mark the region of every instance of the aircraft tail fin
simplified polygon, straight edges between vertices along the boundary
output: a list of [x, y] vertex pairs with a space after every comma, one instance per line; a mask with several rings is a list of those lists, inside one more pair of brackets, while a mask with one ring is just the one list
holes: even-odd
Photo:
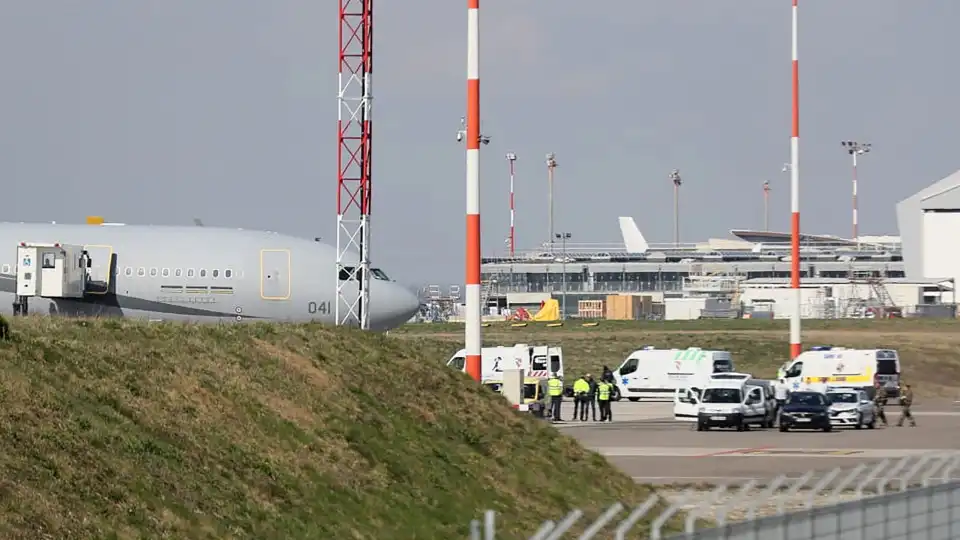
[[649, 246], [632, 217], [619, 217], [619, 223], [625, 247], [627, 252], [643, 254], [648, 251]]

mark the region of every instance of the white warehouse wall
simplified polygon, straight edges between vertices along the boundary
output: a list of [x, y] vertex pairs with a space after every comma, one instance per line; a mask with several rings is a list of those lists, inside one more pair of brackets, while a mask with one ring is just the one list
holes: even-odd
[[922, 264], [924, 277], [931, 278], [952, 278], [956, 280], [960, 277], [960, 212], [936, 212], [926, 211], [923, 215], [922, 244]]
[[[837, 284], [812, 285], [801, 289], [801, 317], [806, 318], [819, 318], [824, 316], [825, 310], [829, 298], [841, 305], [845, 305], [850, 300], [877, 298], [870, 285], [859, 283], [841, 283]], [[744, 286], [741, 290], [740, 300], [748, 306], [759, 300], [773, 300], [773, 312], [775, 318], [790, 318], [792, 293], [788, 287], [774, 287], [761, 285], [756, 287]], [[895, 305], [911, 310], [920, 302], [923, 288], [923, 284], [899, 283], [888, 283], [884, 287]]]

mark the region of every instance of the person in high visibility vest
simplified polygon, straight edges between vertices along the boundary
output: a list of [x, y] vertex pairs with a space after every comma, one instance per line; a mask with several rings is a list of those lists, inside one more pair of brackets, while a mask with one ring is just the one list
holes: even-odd
[[558, 378], [556, 373], [554, 371], [548, 381], [548, 394], [550, 398], [551, 413], [552, 421], [556, 422], [561, 420], [561, 406], [563, 390], [563, 385], [562, 380]]
[[587, 396], [590, 390], [590, 386], [585, 377], [580, 377], [574, 384], [573, 388], [575, 403], [573, 418], [575, 421], [578, 417], [582, 421], [586, 421], [587, 417], [586, 413], [587, 411]]
[[600, 412], [600, 422], [608, 421], [612, 421], [611, 399], [612, 395], [613, 385], [608, 382], [601, 380], [597, 386], [598, 401]]

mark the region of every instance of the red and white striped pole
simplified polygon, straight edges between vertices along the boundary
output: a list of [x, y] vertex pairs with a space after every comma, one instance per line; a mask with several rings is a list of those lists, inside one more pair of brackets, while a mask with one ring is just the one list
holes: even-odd
[[800, 277], [800, 220], [799, 197], [799, 79], [798, 56], [798, 0], [792, 0], [792, 116], [790, 184], [791, 190], [791, 285], [793, 292], [793, 308], [790, 324], [790, 350], [791, 358], [796, 358], [801, 352], [801, 300]]
[[480, 180], [479, 175], [480, 113], [479, 62], [479, 0], [467, 0], [468, 15], [467, 44], [467, 92], [466, 131], [466, 308], [465, 335], [466, 371], [474, 380], [479, 381], [481, 376], [481, 287]]
[[516, 154], [511, 152], [505, 156], [509, 163], [509, 186], [510, 190], [509, 197], [510, 224], [509, 233], [509, 250], [510, 256], [515, 256], [515, 203], [514, 190], [515, 168], [515, 162], [517, 158]]

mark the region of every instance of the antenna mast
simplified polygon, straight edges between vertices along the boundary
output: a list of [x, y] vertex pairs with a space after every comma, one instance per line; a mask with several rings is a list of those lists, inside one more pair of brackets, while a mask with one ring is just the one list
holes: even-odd
[[800, 220], [799, 197], [800, 178], [799, 171], [799, 79], [798, 56], [798, 0], [792, 0], [792, 36], [791, 40], [792, 58], [792, 118], [791, 141], [791, 161], [789, 169], [791, 180], [791, 286], [793, 294], [793, 303], [790, 324], [790, 357], [795, 358], [802, 352], [801, 337], [801, 301], [800, 276]]
[[[372, 69], [373, 35], [373, 0], [339, 0], [339, 79], [337, 223], [337, 237], [335, 321], [337, 325], [356, 325], [365, 330], [370, 328], [370, 234], [372, 149]], [[359, 254], [359, 261], [352, 254], [353, 250]]]
[[479, 383], [481, 376], [481, 349], [482, 345], [481, 328], [482, 318], [481, 289], [480, 162], [480, 145], [482, 141], [480, 113], [479, 49], [480, 42], [479, 0], [467, 0], [467, 54], [466, 65], [467, 85], [466, 114], [464, 127], [466, 150], [466, 248], [465, 272], [466, 304], [465, 339], [465, 362], [466, 372]]

